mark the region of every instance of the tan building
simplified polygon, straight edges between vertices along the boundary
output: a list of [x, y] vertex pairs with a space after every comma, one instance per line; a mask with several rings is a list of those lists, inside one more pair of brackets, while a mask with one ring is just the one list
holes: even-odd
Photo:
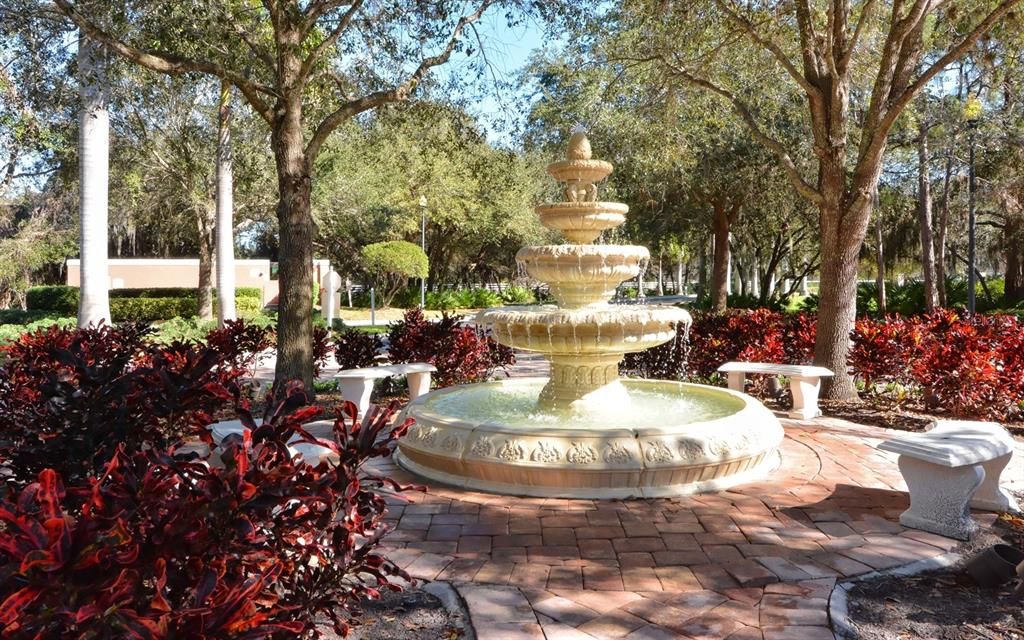
[[[112, 289], [135, 288], [197, 287], [199, 275], [199, 260], [195, 258], [113, 258], [108, 261], [108, 286]], [[256, 287], [263, 291], [262, 301], [264, 305], [277, 303], [279, 287], [277, 279], [271, 279], [271, 261], [267, 259], [235, 259], [236, 287]], [[67, 264], [67, 285], [80, 287], [80, 259], [68, 259]], [[323, 277], [330, 269], [330, 260], [314, 260], [314, 282], [321, 282]]]

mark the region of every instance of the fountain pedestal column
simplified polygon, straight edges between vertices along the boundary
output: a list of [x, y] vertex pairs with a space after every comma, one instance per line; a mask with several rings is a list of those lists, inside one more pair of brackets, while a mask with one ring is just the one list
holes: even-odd
[[618, 405], [626, 398], [625, 390], [620, 386], [618, 368], [624, 354], [618, 353], [584, 355], [575, 354], [567, 355], [553, 354], [548, 356], [551, 364], [551, 375], [538, 400], [539, 406], [543, 408], [574, 407], [582, 408], [577, 403], [583, 402], [590, 408], [597, 408], [595, 404]]

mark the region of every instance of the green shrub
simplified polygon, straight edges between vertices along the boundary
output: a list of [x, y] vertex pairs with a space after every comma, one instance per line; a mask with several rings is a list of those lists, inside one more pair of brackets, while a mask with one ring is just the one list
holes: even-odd
[[513, 285], [505, 288], [501, 294], [502, 300], [507, 304], [533, 304], [537, 301], [533, 291], [525, 287]]
[[26, 294], [26, 304], [29, 310], [38, 310], [53, 311], [68, 314], [77, 314], [79, 303], [79, 288], [63, 285], [30, 287]]
[[115, 322], [151, 322], [170, 319], [181, 316], [186, 317], [197, 315], [197, 303], [195, 298], [171, 298], [114, 298], [110, 300], [111, 319]]
[[452, 290], [444, 290], [435, 292], [427, 292], [426, 297], [426, 309], [447, 311], [459, 308], [460, 304], [460, 299], [456, 292]]
[[[167, 288], [114, 289], [110, 291], [111, 319], [116, 322], [129, 321], [143, 321], [148, 322], [168, 319], [180, 316], [189, 317], [197, 314], [197, 290], [193, 288]], [[70, 315], [77, 314], [79, 302], [79, 289], [70, 285], [32, 287], [27, 294], [29, 310]], [[261, 310], [262, 292], [259, 288], [242, 287], [236, 289], [236, 310], [241, 315], [257, 314]]]

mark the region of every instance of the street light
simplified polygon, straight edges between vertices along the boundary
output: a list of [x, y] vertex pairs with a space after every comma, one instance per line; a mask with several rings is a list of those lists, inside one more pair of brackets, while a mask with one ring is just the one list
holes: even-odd
[[968, 230], [968, 290], [967, 309], [969, 314], [973, 315], [976, 310], [976, 271], [976, 210], [975, 205], [976, 183], [975, 158], [975, 140], [978, 123], [982, 113], [982, 104], [976, 96], [968, 99], [964, 110], [969, 136], [969, 195]]
[[[427, 199], [425, 195], [421, 195], [419, 199], [419, 205], [421, 212], [421, 250], [425, 253], [425, 232], [427, 205]], [[421, 295], [420, 308], [425, 310], [425, 278], [421, 276]]]

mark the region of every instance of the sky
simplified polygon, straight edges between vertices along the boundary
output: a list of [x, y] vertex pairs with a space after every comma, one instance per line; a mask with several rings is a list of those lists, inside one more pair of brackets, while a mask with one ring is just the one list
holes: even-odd
[[[522, 24], [509, 27], [502, 12], [492, 11], [481, 18], [477, 30], [484, 45], [484, 53], [492, 76], [480, 84], [483, 94], [469, 106], [469, 110], [486, 131], [490, 142], [507, 146], [519, 147], [519, 141], [508, 139], [507, 134], [501, 130], [501, 124], [510, 117], [515, 118], [520, 113], [523, 96], [513, 90], [499, 89], [498, 84], [514, 81], [518, 73], [528, 62], [533, 53], [543, 47], [547, 40], [542, 26], [534, 20], [528, 20]], [[475, 72], [470, 61], [451, 61], [437, 72], [442, 79]], [[464, 38], [476, 38], [471, 33]]]

